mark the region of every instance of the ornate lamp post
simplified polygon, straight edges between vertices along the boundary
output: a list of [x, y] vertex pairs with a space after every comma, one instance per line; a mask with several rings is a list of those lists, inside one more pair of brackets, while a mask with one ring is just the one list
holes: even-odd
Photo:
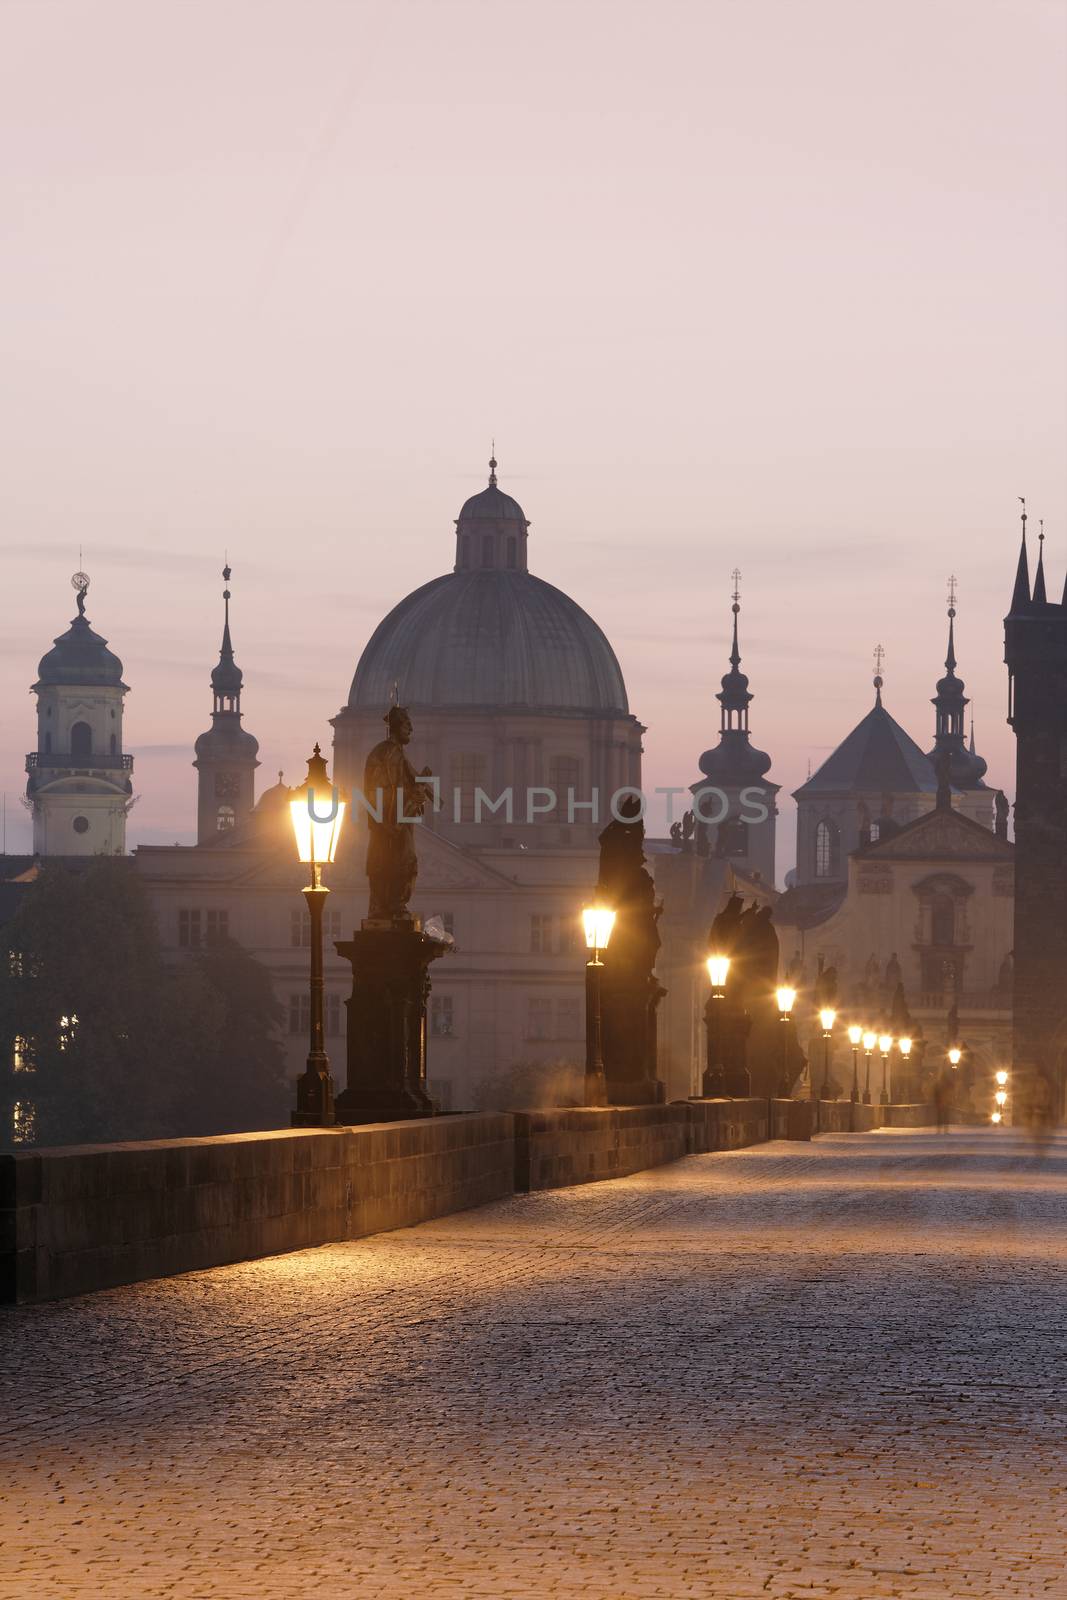
[[853, 1105], [859, 1102], [858, 1061], [858, 1050], [863, 1033], [862, 1027], [856, 1023], [848, 1027], [848, 1036], [852, 1052], [853, 1072], [852, 1088], [850, 1098]]
[[293, 1126], [330, 1126], [335, 1122], [333, 1085], [324, 1040], [323, 913], [329, 890], [321, 884], [321, 867], [334, 862], [346, 806], [328, 779], [327, 766], [317, 743], [308, 762], [308, 774], [304, 784], [292, 793], [290, 812], [299, 859], [310, 867], [310, 883], [303, 891], [311, 923], [309, 1032], [310, 1044], [306, 1068], [297, 1083], [297, 1108], [292, 1117]]
[[607, 1091], [602, 1045], [601, 981], [604, 966], [599, 953], [608, 947], [616, 915], [614, 910], [597, 904], [583, 909], [582, 915], [586, 946], [593, 953], [586, 965], [586, 1055], [584, 1099], [585, 1106], [602, 1106], [606, 1105]]
[[1003, 1120], [1008, 1099], [1008, 1094], [1006, 1086], [1008, 1082], [1008, 1072], [1002, 1069], [996, 1072], [995, 1077], [997, 1089], [994, 1095], [994, 1109], [991, 1115], [991, 1121], [998, 1126]]
[[791, 1083], [789, 1079], [787, 1054], [788, 1046], [788, 1024], [797, 993], [796, 989], [789, 985], [781, 985], [776, 990], [776, 1001], [782, 1026], [781, 1035], [780, 1091], [781, 1098], [791, 1098]]
[[824, 1048], [823, 1099], [830, 1099], [830, 1060], [832, 1032], [836, 1018], [836, 1010], [831, 1007], [823, 1007], [819, 1014]]
[[882, 1088], [880, 1098], [881, 1105], [885, 1106], [889, 1104], [889, 1083], [888, 1070], [889, 1054], [893, 1045], [893, 1036], [887, 1033], [883, 1033], [879, 1037], [878, 1043], [882, 1062]]
[[947, 1055], [948, 1061], [953, 1069], [957, 1069], [962, 1058], [962, 1050], [957, 1046], [953, 1046], [948, 1049]]
[[904, 1073], [901, 1075], [909, 1081], [904, 1087], [907, 1088], [910, 1084], [908, 1073], [909, 1062], [913, 1045], [913, 1041], [910, 1036], [901, 1036], [896, 1043], [904, 1065]]
[[700, 1090], [705, 1098], [725, 1096], [727, 1092], [724, 1052], [724, 1035], [727, 1027], [726, 1006], [726, 986], [730, 965], [730, 956], [715, 954], [707, 958], [706, 964], [711, 986], [709, 999], [704, 1008], [706, 1032], [706, 1063]]
[[865, 1056], [866, 1067], [865, 1076], [865, 1085], [862, 1100], [865, 1105], [871, 1104], [870, 1078], [872, 1052], [877, 1041], [876, 1033], [868, 1030], [863, 1033], [862, 1040]]

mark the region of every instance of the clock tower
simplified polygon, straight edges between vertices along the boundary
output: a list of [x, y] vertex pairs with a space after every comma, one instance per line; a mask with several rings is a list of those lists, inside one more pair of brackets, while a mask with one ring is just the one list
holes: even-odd
[[224, 628], [219, 660], [211, 675], [213, 702], [211, 728], [196, 740], [194, 765], [198, 771], [198, 844], [207, 844], [244, 821], [254, 807], [254, 773], [258, 764], [258, 741], [241, 727], [241, 694], [244, 676], [235, 661], [231, 639], [229, 613], [231, 568], [227, 565], [223, 569]]

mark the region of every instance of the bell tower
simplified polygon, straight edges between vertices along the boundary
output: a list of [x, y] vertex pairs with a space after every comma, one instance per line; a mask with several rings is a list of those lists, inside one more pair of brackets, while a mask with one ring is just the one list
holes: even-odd
[[1067, 590], [1060, 605], [1047, 600], [1042, 533], [1032, 593], [1026, 543], [1026, 509], [1023, 501], [1021, 546], [1011, 607], [1005, 621], [1005, 658], [1009, 674], [1009, 721], [1016, 739], [1014, 974], [1014, 1057], [1016, 1073], [1034, 1082], [1041, 1073], [1053, 1091], [1055, 1114], [1063, 1116], [1067, 1092], [1067, 923], [1063, 909], [1067, 901]]
[[199, 771], [197, 844], [208, 844], [243, 822], [254, 807], [254, 775], [258, 762], [258, 741], [242, 728], [241, 696], [244, 676], [234, 660], [229, 615], [231, 569], [227, 563], [223, 570], [224, 627], [218, 665], [211, 672], [212, 702], [212, 726], [196, 740], [194, 766]]
[[77, 615], [41, 661], [32, 691], [37, 697], [38, 748], [27, 755], [27, 801], [33, 817], [33, 848], [39, 856], [83, 856], [125, 853], [126, 815], [132, 804], [132, 757], [122, 752], [123, 701], [129, 689], [122, 681], [122, 663], [92, 629], [85, 615], [85, 599], [91, 580], [80, 570], [70, 579], [77, 596]]

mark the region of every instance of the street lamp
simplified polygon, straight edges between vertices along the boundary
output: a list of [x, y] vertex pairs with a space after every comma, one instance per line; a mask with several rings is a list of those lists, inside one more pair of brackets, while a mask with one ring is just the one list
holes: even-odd
[[711, 996], [713, 1000], [721, 1000], [725, 998], [726, 985], [730, 964], [730, 957], [726, 955], [712, 955], [707, 958], [706, 964], [711, 984]]
[[913, 1046], [913, 1042], [910, 1036], [902, 1036], [897, 1042], [899, 1052], [903, 1061], [905, 1070], [901, 1078], [905, 1080], [899, 1087], [902, 1093], [907, 1093], [910, 1083], [907, 1073], [908, 1063]]
[[586, 1056], [584, 1102], [586, 1106], [602, 1106], [606, 1104], [607, 1090], [602, 1051], [601, 980], [604, 967], [599, 954], [608, 947], [615, 920], [615, 911], [598, 903], [583, 909], [582, 916], [586, 945], [592, 954], [586, 965]]
[[856, 1104], [859, 1100], [858, 1071], [858, 1050], [863, 1034], [863, 1028], [856, 1023], [848, 1027], [848, 1037], [852, 1051], [853, 1067], [853, 1078], [851, 1094], [851, 1104]]
[[958, 1068], [962, 1057], [962, 1050], [957, 1046], [953, 1046], [948, 1050], [947, 1054], [949, 1062], [953, 1069]]
[[780, 1021], [783, 1025], [782, 1032], [780, 1093], [783, 1098], [791, 1098], [791, 1083], [788, 1076], [787, 1050], [788, 1044], [788, 1029], [785, 1025], [789, 1023], [792, 1009], [796, 999], [797, 992], [795, 988], [787, 984], [776, 988], [776, 1000]]
[[819, 1013], [824, 1045], [824, 1058], [823, 1099], [830, 1099], [829, 1086], [831, 1039], [837, 1011], [831, 1007], [823, 1007]]
[[294, 791], [290, 800], [290, 814], [299, 860], [310, 867], [310, 884], [303, 890], [311, 925], [310, 958], [309, 1050], [306, 1069], [297, 1083], [297, 1109], [292, 1118], [294, 1126], [329, 1126], [335, 1122], [333, 1085], [324, 1043], [323, 916], [325, 901], [330, 891], [321, 884], [321, 868], [334, 862], [346, 807], [328, 778], [326, 762], [317, 743], [308, 762], [308, 773], [304, 784]]
[[1008, 1071], [1001, 1069], [995, 1073], [995, 1080], [999, 1088], [1006, 1087], [1008, 1080]]
[[868, 1030], [863, 1033], [862, 1040], [866, 1061], [865, 1084], [863, 1095], [863, 1103], [868, 1106], [871, 1102], [870, 1077], [872, 1052], [877, 1041], [877, 1037], [874, 1032]]
[[882, 1074], [883, 1078], [880, 1102], [884, 1107], [889, 1104], [888, 1076], [888, 1064], [889, 1054], [893, 1044], [893, 1037], [889, 1034], [884, 1033], [879, 1036], [878, 1042], [882, 1061]]

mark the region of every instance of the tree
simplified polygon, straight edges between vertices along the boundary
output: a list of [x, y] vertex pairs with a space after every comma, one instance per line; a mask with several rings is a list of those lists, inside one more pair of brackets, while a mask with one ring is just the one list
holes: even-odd
[[286, 1095], [280, 1043], [270, 1035], [278, 1014], [265, 971], [235, 946], [169, 966], [162, 956], [152, 910], [143, 885], [128, 861], [102, 858], [77, 874], [57, 864], [45, 866], [4, 929], [6, 961], [0, 961], [0, 1046], [4, 1052], [1, 1140], [10, 1142], [16, 1129], [22, 1143], [58, 1144], [154, 1138], [231, 1131], [284, 1122]]

